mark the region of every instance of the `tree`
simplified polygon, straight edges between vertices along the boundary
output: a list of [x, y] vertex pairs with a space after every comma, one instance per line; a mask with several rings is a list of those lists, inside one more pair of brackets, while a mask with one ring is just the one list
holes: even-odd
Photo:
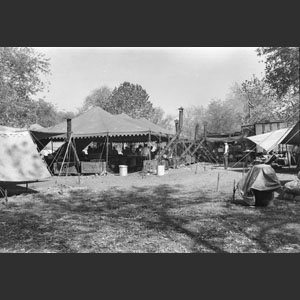
[[229, 101], [212, 100], [209, 104], [205, 112], [205, 122], [207, 122], [207, 128], [208, 132], [213, 133], [232, 133], [241, 130], [242, 114], [238, 114], [235, 110], [235, 107], [231, 105]]
[[296, 121], [299, 116], [299, 94], [295, 94], [290, 91], [280, 97], [275, 90], [271, 88], [266, 79], [259, 79], [254, 76], [251, 80], [247, 80], [242, 84], [241, 89], [241, 94], [247, 101], [244, 106], [248, 108], [248, 113], [244, 113], [244, 123], [252, 123], [270, 120], [284, 120], [289, 121], [292, 123]]
[[165, 117], [165, 113], [161, 107], [155, 107], [153, 110], [152, 114], [149, 116], [149, 120], [158, 125], [166, 129], [172, 130], [174, 127], [174, 118], [170, 115], [166, 115]]
[[204, 129], [205, 111], [205, 109], [201, 106], [192, 106], [184, 109], [183, 114], [183, 126], [182, 130], [183, 136], [188, 137], [192, 139], [194, 139], [195, 135], [195, 129], [197, 124], [199, 124], [199, 128], [198, 133], [200, 136], [202, 132], [203, 133]]
[[40, 75], [49, 73], [49, 61], [42, 54], [36, 53], [33, 49], [25, 47], [0, 47], [0, 121], [2, 125], [17, 126], [17, 127], [32, 124], [36, 117], [36, 103], [32, 100], [32, 96], [41, 91], [45, 88], [45, 84], [41, 79]]
[[106, 110], [111, 113], [114, 114], [126, 113], [128, 115], [134, 118], [144, 118], [149, 119], [153, 112], [153, 105], [149, 100], [149, 96], [146, 91], [140, 85], [136, 84], [132, 84], [128, 82], [123, 82], [119, 87], [114, 89], [111, 96], [110, 96]]
[[72, 118], [75, 117], [75, 114], [71, 112], [62, 112], [57, 110], [53, 104], [46, 101], [42, 99], [40, 99], [34, 103], [36, 104], [35, 111], [36, 115], [35, 122], [39, 124], [44, 127], [48, 127], [53, 126], [61, 122], [62, 122], [68, 118]]
[[99, 88], [94, 90], [89, 96], [87, 96], [81, 109], [79, 110], [82, 112], [86, 111], [89, 107], [94, 107], [98, 106], [105, 110], [108, 110], [109, 108], [108, 103], [109, 105], [109, 99], [112, 93], [111, 89], [106, 86], [103, 86]]
[[261, 47], [257, 49], [258, 56], [266, 56], [265, 64], [266, 80], [270, 87], [275, 90], [277, 94], [280, 98], [287, 94], [291, 92], [295, 94], [299, 93], [299, 47]]
[[27, 100], [31, 96], [43, 90], [46, 84], [41, 80], [40, 75], [49, 73], [49, 60], [45, 58], [42, 54], [35, 52], [32, 48], [24, 47], [0, 47], [0, 81], [1, 87], [6, 86], [17, 93], [18, 97]]

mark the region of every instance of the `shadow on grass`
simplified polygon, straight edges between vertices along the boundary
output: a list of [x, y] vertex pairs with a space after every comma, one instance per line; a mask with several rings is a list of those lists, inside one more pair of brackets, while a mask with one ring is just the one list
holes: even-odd
[[[137, 243], [140, 235], [145, 230], [153, 236], [167, 234], [189, 239], [192, 243], [207, 249], [211, 252], [224, 252], [220, 246], [201, 238], [201, 231], [206, 231], [204, 227], [197, 230], [188, 226], [194, 217], [192, 206], [210, 202], [209, 198], [204, 195], [190, 198], [188, 194], [179, 198], [180, 186], [161, 185], [150, 188], [136, 187], [129, 191], [118, 190], [113, 188], [109, 191], [96, 192], [72, 190], [59, 198], [56, 194], [45, 195], [41, 194], [36, 194], [31, 202], [22, 205], [18, 208], [11, 206], [1, 212], [0, 217], [0, 239], [2, 247], [9, 249], [26, 249], [31, 251], [76, 252], [81, 252], [69, 241], [83, 234], [96, 234], [100, 224], [119, 227], [127, 226], [135, 231]], [[168, 213], [172, 209], [184, 211], [184, 214]], [[9, 234], [5, 229], [7, 225], [10, 229]], [[147, 247], [139, 251], [148, 252]], [[26, 212], [21, 212], [22, 208], [27, 208]], [[96, 251], [93, 247], [90, 252]]]
[[[200, 191], [184, 192], [182, 186], [162, 184], [158, 186], [146, 187], [135, 187], [129, 190], [122, 190], [115, 187], [105, 191], [75, 190], [66, 190], [61, 193], [41, 194], [33, 194], [31, 200], [14, 206], [9, 206], [0, 212], [0, 243], [3, 251], [14, 252], [28, 251], [33, 252], [160, 252], [161, 243], [175, 244], [181, 247], [174, 246], [173, 251], [179, 253], [183, 246], [187, 252], [211, 252], [215, 253], [230, 252], [226, 240], [229, 231], [239, 234], [244, 238], [248, 238], [251, 242], [247, 249], [246, 245], [242, 250], [246, 252], [255, 246], [259, 250], [265, 252], [274, 251], [274, 246], [269, 245], [270, 230], [277, 228], [277, 233], [270, 234], [282, 242], [285, 232], [279, 230], [292, 221], [297, 224], [299, 217], [299, 209], [287, 218], [284, 212], [284, 204], [279, 207], [262, 209], [254, 211], [249, 208], [241, 207], [236, 208], [231, 204], [225, 203], [226, 194], [221, 194], [213, 200], [211, 194]], [[251, 234], [246, 230], [257, 224], [257, 230]], [[291, 232], [285, 239], [287, 243], [291, 241]], [[156, 245], [150, 247], [146, 245], [150, 240]], [[294, 238], [292, 242], [300, 244], [299, 238]], [[219, 210], [214, 211], [214, 205], [218, 205]], [[168, 236], [168, 243], [161, 238]]]
[[[7, 196], [9, 197], [23, 194], [36, 193], [38, 192], [28, 187], [26, 189], [26, 184], [25, 182], [23, 187], [20, 183], [1, 183], [0, 187], [7, 190]], [[3, 196], [1, 192], [0, 194], [0, 198], [3, 198]]]

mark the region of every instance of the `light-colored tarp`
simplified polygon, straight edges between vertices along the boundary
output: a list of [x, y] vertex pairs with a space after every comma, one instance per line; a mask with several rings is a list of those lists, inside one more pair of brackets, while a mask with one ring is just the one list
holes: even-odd
[[42, 159], [37, 150], [37, 148], [30, 135], [29, 131], [0, 131], [0, 181], [11, 182], [27, 182], [45, 179], [51, 176], [47, 168], [45, 163]]
[[300, 143], [300, 122], [299, 120], [285, 136], [282, 140], [281, 143], [283, 144], [298, 145], [299, 147]]
[[281, 129], [262, 134], [248, 137], [247, 138], [256, 144], [264, 149], [268, 152], [272, 150], [278, 145], [279, 145], [286, 136], [291, 130], [293, 128], [283, 128], [285, 129]]

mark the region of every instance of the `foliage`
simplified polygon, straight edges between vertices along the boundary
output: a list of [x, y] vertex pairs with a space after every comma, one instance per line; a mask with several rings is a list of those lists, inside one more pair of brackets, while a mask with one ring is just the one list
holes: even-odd
[[110, 96], [108, 105], [106, 110], [113, 114], [117, 114], [124, 113], [134, 118], [145, 118], [149, 119], [149, 117], [153, 112], [153, 105], [149, 100], [149, 96], [146, 91], [140, 85], [127, 82], [123, 82], [119, 87], [114, 89], [111, 96]]
[[1, 87], [5, 86], [16, 92], [19, 98], [23, 98], [26, 100], [32, 95], [43, 90], [46, 84], [40, 79], [40, 75], [49, 73], [49, 61], [42, 54], [36, 53], [33, 49], [25, 47], [20, 48], [14, 47], [0, 47], [0, 79]]
[[[240, 92], [244, 99], [246, 98], [245, 106], [249, 112], [244, 114], [244, 123], [253, 123], [261, 121], [274, 120], [289, 120], [292, 122], [296, 121], [298, 116], [297, 111], [299, 111], [299, 94], [295, 94], [290, 91], [283, 96], [279, 97], [276, 91], [271, 88], [268, 83], [266, 79], [259, 79], [254, 76], [251, 80], [247, 80], [242, 84]], [[254, 106], [249, 108], [248, 101]]]
[[109, 99], [112, 93], [111, 89], [106, 86], [103, 86], [99, 88], [94, 90], [89, 96], [87, 96], [81, 109], [80, 110], [82, 113], [91, 107], [95, 107], [98, 106], [105, 110], [107, 110], [109, 109], [108, 105], [109, 101]]
[[230, 100], [225, 101], [217, 100], [212, 100], [209, 104], [206, 110], [205, 115], [205, 122], [207, 122], [207, 128], [208, 132], [213, 133], [231, 133], [242, 130], [241, 129], [242, 114], [235, 111], [235, 106], [231, 105]]
[[149, 120], [155, 124], [156, 124], [164, 128], [171, 130], [174, 128], [173, 121], [174, 123], [174, 119], [173, 116], [169, 115], [164, 116], [166, 115], [161, 107], [155, 107], [153, 110], [152, 114], [148, 117]]
[[21, 48], [13, 47], [0, 47], [0, 121], [2, 125], [21, 127], [34, 123], [36, 119], [36, 103], [32, 100], [32, 96], [41, 91], [45, 88], [45, 83], [40, 79], [40, 75], [49, 73], [49, 61], [42, 54], [36, 53], [33, 49], [25, 47]]
[[39, 99], [36, 103], [35, 101], [36, 107], [36, 119], [35, 123], [37, 123], [44, 127], [49, 127], [57, 124], [62, 122], [68, 118], [74, 118], [75, 114], [72, 112], [65, 112], [57, 111], [57, 110], [54, 105], [42, 99]]
[[184, 109], [183, 114], [184, 121], [183, 122], [183, 128], [182, 130], [183, 136], [188, 137], [192, 139], [194, 139], [195, 135], [195, 129], [197, 124], [199, 124], [199, 126], [198, 135], [202, 135], [200, 134], [203, 133], [203, 126], [204, 126], [203, 122], [205, 118], [205, 109], [201, 106], [194, 106]]
[[266, 59], [265, 62], [266, 81], [270, 86], [277, 94], [280, 98], [287, 94], [291, 92], [295, 94], [299, 93], [299, 47], [262, 47], [257, 49], [258, 56], [265, 56]]

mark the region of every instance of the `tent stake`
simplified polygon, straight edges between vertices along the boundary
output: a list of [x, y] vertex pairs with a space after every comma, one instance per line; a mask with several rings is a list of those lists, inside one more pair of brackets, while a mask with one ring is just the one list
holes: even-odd
[[218, 171], [217, 184], [217, 192], [219, 189], [219, 184], [220, 174]]

